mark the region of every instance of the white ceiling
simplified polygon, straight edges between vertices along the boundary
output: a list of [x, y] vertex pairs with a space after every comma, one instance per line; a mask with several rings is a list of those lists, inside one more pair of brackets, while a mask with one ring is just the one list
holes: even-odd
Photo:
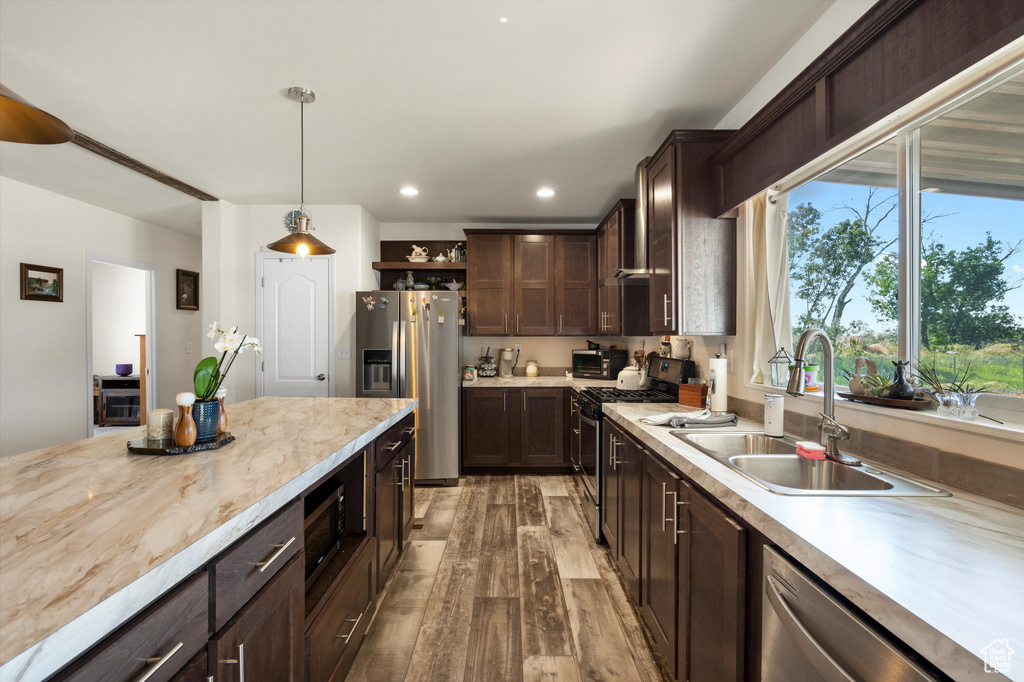
[[[318, 100], [306, 108], [306, 201], [313, 204], [361, 204], [382, 222], [596, 222], [619, 196], [632, 196], [633, 168], [674, 128], [714, 127], [831, 4], [831, 0], [522, 1], [416, 0], [364, 1], [0, 0], [0, 82], [89, 136], [189, 184], [234, 203], [297, 203], [299, 196], [299, 105], [283, 94], [292, 85], [314, 89]], [[47, 148], [0, 142], [0, 174], [187, 233], [199, 234], [200, 202], [70, 145]], [[544, 202], [533, 194], [540, 185], [553, 186], [559, 194]], [[422, 191], [412, 200], [397, 193], [408, 182]]]

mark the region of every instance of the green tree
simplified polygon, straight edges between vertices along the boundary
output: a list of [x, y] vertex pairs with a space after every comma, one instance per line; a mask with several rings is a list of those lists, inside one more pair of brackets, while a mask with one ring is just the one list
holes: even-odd
[[891, 237], [884, 224], [896, 208], [896, 195], [877, 187], [868, 187], [863, 207], [846, 204], [836, 207], [847, 210], [852, 216], [825, 230], [821, 225], [822, 213], [810, 204], [800, 204], [788, 214], [787, 238], [789, 247], [791, 280], [797, 297], [806, 303], [806, 309], [799, 318], [798, 327], [818, 326], [826, 329], [834, 336], [841, 332], [844, 313], [855, 285], [868, 266], [895, 244], [898, 238], [894, 229]]
[[[988, 232], [985, 241], [975, 246], [958, 251], [949, 249], [930, 237], [922, 247], [921, 290], [921, 339], [923, 347], [931, 349], [933, 345], [968, 344], [977, 349], [996, 341], [1019, 341], [1024, 335], [1024, 328], [1002, 303], [1007, 293], [1021, 286], [1021, 280], [1011, 281], [1004, 279], [1005, 261], [1020, 250], [1022, 242], [1011, 244], [995, 241]], [[876, 313], [884, 320], [897, 320], [898, 261], [895, 255], [887, 253], [878, 259], [873, 272], [865, 276], [871, 290], [868, 299]]]

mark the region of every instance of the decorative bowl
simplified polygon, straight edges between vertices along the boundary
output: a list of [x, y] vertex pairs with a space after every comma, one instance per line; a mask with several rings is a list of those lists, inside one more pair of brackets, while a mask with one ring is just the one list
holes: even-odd
[[427, 262], [431, 259], [426, 256], [406, 256], [408, 261], [418, 263]]
[[115, 364], [115, 374], [119, 376], [125, 377], [130, 376], [133, 370], [133, 365], [130, 363], [126, 364]]
[[421, 283], [418, 283], [413, 286], [414, 291], [415, 290], [422, 291], [431, 289], [430, 285]]
[[459, 290], [462, 286], [462, 284], [458, 282], [449, 282], [444, 285], [450, 290], [455, 291]]

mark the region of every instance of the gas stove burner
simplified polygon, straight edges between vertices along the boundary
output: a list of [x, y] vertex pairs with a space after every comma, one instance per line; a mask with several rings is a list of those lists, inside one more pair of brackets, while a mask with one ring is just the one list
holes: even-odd
[[674, 402], [678, 399], [667, 392], [651, 389], [638, 389], [630, 390], [607, 387], [591, 387], [584, 389], [584, 393], [598, 402], [608, 403], [615, 402]]

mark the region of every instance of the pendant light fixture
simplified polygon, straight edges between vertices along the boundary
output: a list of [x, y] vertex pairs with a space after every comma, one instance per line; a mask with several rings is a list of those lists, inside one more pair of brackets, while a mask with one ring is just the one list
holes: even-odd
[[310, 215], [304, 206], [304, 105], [315, 101], [315, 94], [310, 90], [300, 87], [293, 87], [288, 90], [288, 96], [300, 103], [300, 207], [286, 216], [285, 223], [291, 234], [268, 245], [268, 248], [275, 251], [298, 255], [303, 258], [309, 255], [323, 255], [335, 253], [335, 249], [331, 248], [308, 232], [313, 228]]
[[0, 85], [0, 141], [30, 144], [58, 144], [70, 141], [74, 136], [74, 131], [61, 120], [33, 106], [5, 86]]

